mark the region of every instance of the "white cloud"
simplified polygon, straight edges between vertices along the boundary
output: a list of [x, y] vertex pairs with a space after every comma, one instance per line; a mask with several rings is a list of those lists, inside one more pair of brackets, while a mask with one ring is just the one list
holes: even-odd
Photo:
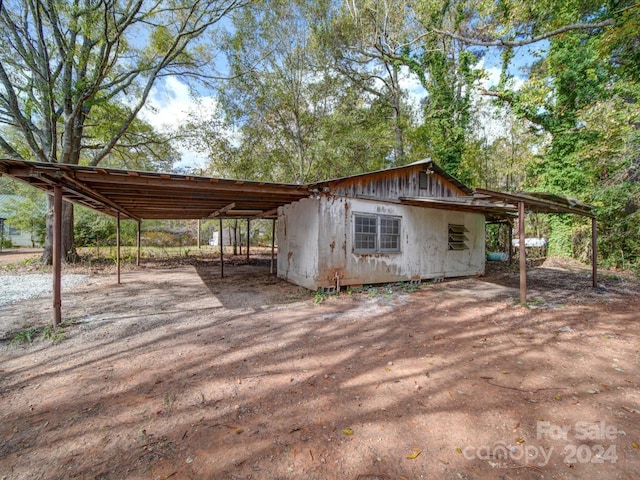
[[421, 102], [427, 95], [427, 93], [416, 74], [410, 71], [408, 67], [404, 66], [400, 69], [399, 78], [399, 85], [401, 89], [407, 93], [409, 103], [416, 114], [421, 115], [421, 107], [420, 109]]
[[[174, 77], [168, 77], [153, 89], [149, 100], [142, 110], [140, 115], [142, 119], [148, 122], [159, 131], [174, 134], [188, 119], [190, 112], [203, 109], [210, 111], [215, 110], [216, 106], [215, 98], [210, 96], [202, 96], [196, 101], [190, 91], [189, 87]], [[198, 152], [182, 145], [175, 145], [181, 154], [182, 160], [175, 165], [176, 168], [196, 168], [204, 166], [206, 159]]]
[[[507, 109], [503, 107], [497, 107], [492, 103], [493, 97], [482, 95], [480, 91], [475, 89], [473, 101], [476, 105], [481, 118], [477, 125], [476, 133], [480, 136], [486, 138], [490, 144], [507, 133], [507, 117], [509, 113]], [[483, 89], [490, 89], [499, 85], [502, 70], [498, 63], [487, 59], [491, 57], [484, 56], [474, 67], [484, 70], [484, 76], [480, 81], [478, 86]], [[521, 88], [525, 81], [524, 77], [514, 76], [509, 80], [508, 89], [517, 90]]]

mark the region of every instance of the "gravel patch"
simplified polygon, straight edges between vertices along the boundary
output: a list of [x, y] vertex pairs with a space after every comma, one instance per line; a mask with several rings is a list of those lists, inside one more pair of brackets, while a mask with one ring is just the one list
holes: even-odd
[[[51, 274], [27, 274], [23, 275], [4, 275], [0, 276], [0, 306], [11, 304], [16, 302], [49, 294], [52, 292], [52, 278]], [[69, 290], [85, 282], [89, 276], [80, 274], [64, 274], [62, 277], [62, 291]]]

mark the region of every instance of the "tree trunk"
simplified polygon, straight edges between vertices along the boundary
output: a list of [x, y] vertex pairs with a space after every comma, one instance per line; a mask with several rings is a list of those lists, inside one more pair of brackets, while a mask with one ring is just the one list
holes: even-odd
[[[74, 223], [74, 217], [73, 204], [63, 201], [62, 206], [62, 240], [61, 244], [62, 258], [62, 262], [75, 262], [77, 259], [77, 254], [74, 243], [73, 227]], [[52, 195], [47, 195], [46, 233], [44, 251], [41, 258], [42, 262], [51, 266], [53, 259], [52, 253], [53, 245], [53, 205], [54, 203]]]
[[394, 114], [394, 127], [395, 141], [393, 149], [394, 151], [394, 166], [398, 166], [403, 164], [405, 159], [404, 144], [402, 121], [401, 102], [401, 94], [398, 76], [398, 67], [393, 64], [392, 71], [392, 83], [394, 87], [392, 94], [392, 107]]

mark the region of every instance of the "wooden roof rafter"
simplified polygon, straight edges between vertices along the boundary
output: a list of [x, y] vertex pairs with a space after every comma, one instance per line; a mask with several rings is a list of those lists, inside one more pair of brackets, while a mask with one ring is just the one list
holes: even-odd
[[208, 216], [208, 218], [214, 218], [218, 217], [222, 215], [230, 210], [234, 209], [236, 206], [236, 204], [237, 203], [233, 202], [215, 211]]

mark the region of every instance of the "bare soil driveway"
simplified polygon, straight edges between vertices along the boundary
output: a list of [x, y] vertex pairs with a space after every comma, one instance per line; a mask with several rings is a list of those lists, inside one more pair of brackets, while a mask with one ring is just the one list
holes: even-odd
[[123, 273], [123, 285], [116, 286], [113, 275], [92, 275], [86, 284], [63, 295], [66, 340], [13, 344], [16, 328], [46, 324], [52, 315], [48, 296], [0, 307], [0, 478], [7, 479], [437, 479], [640, 479], [640, 290], [637, 279], [604, 278], [600, 289], [591, 290], [588, 272], [550, 265], [530, 271], [530, 306], [517, 303], [517, 271], [501, 270], [480, 278], [425, 284], [415, 291], [408, 285], [385, 286], [323, 298], [269, 276], [265, 263], [228, 265], [221, 280], [216, 263], [194, 261], [189, 264], [149, 264]]

